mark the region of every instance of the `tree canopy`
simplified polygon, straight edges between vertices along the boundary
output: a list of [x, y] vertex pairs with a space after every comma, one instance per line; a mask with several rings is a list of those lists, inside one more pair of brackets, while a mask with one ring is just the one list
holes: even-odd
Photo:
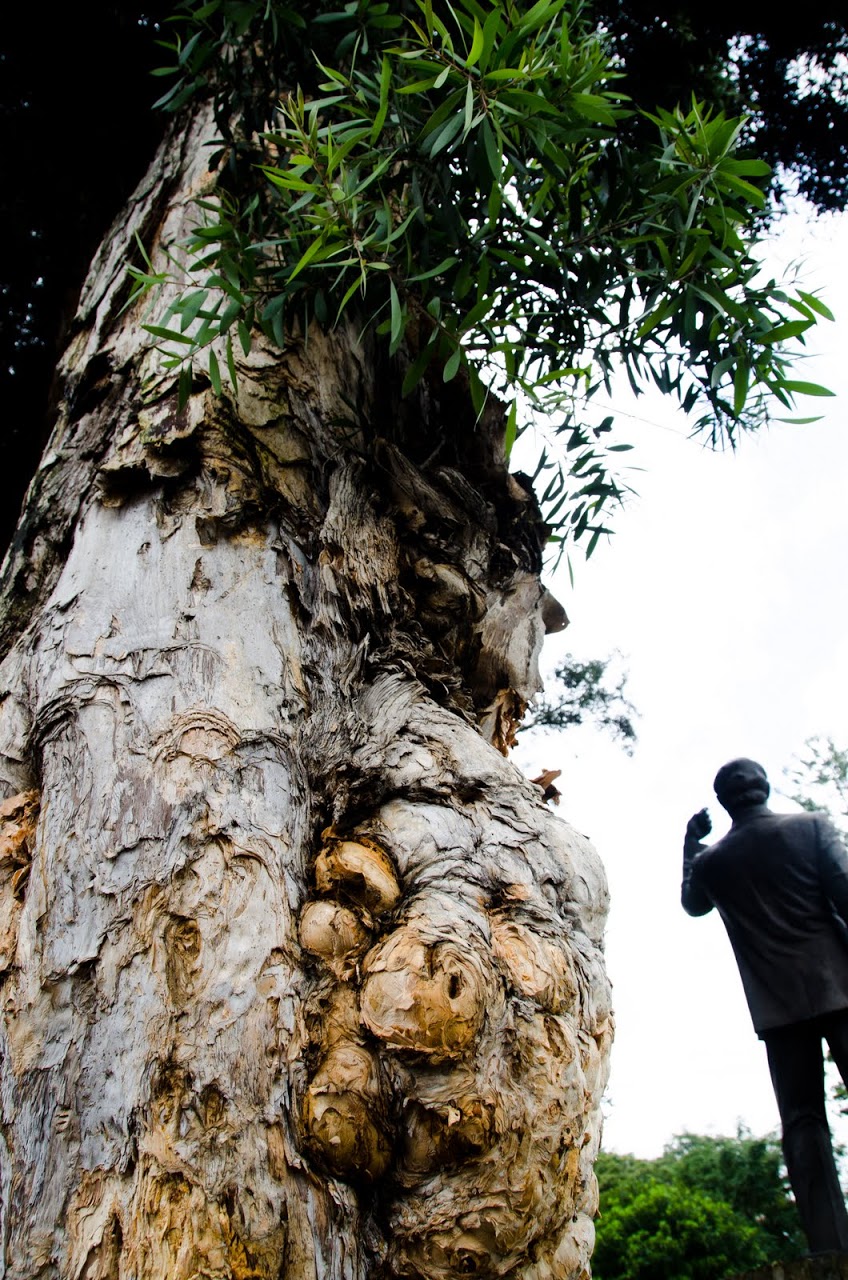
[[844, 208], [848, 197], [848, 154], [841, 142], [848, 127], [848, 33], [841, 4], [815, 2], [799, 10], [747, 0], [699, 5], [682, 4], [679, 0], [629, 0], [624, 5], [600, 2], [595, 8], [622, 55], [626, 70], [624, 89], [639, 103], [655, 95], [658, 104], [668, 108], [694, 94], [730, 112], [749, 115], [746, 131], [758, 155], [772, 165], [777, 196], [794, 186], [821, 211]]
[[[721, 112], [754, 109], [754, 145], [769, 161], [790, 165], [803, 156], [809, 175], [834, 174], [841, 160], [836, 138], [845, 30], [841, 17], [813, 6], [784, 30], [741, 6], [680, 19], [673, 7], [479, 4], [314, 3], [306, 8], [235, 0], [180, 5], [181, 25], [161, 0], [135, 10], [101, 0], [35, 31], [33, 11], [17, 10], [3, 29], [4, 115], [11, 144], [4, 152], [5, 317], [1, 366], [12, 441], [22, 452], [18, 483], [24, 482], [44, 441], [43, 391], [86, 259], [148, 157], [158, 128], [146, 86], [155, 37], [169, 45], [181, 80], [168, 105], [215, 79], [220, 106], [232, 96], [234, 79], [220, 76], [222, 48], [254, 51], [231, 61], [242, 96], [240, 126], [227, 125], [232, 205], [212, 215], [230, 238], [217, 242], [217, 266], [240, 264], [231, 288], [242, 294], [251, 259], [240, 252], [255, 231], [275, 244], [256, 272], [275, 274], [257, 313], [254, 292], [238, 318], [275, 324], [268, 306], [297, 292], [331, 321], [344, 298], [386, 323], [388, 341], [418, 345], [416, 375], [430, 359], [450, 376], [468, 362], [473, 387], [478, 369], [508, 392], [536, 396], [554, 411], [578, 484], [543, 457], [541, 479], [549, 514], [592, 542], [615, 484], [604, 448], [610, 421], [592, 421], [582, 399], [622, 359], [636, 382], [655, 381], [701, 415], [710, 434], [761, 421], [763, 392], [793, 381], [781, 364], [781, 341], [802, 335], [816, 308], [798, 295], [790, 306], [766, 285], [755, 284], [750, 244], [767, 176], [761, 161], [735, 148], [749, 136]], [[812, 117], [803, 79], [795, 76], [802, 111], [756, 79], [771, 64], [786, 73], [803, 64], [819, 83], [815, 103], [830, 103], [817, 150], [800, 147], [796, 131]], [[267, 177], [260, 207], [247, 212], [256, 171], [238, 161], [253, 154], [256, 130], [283, 133], [293, 147], [265, 140]], [[62, 102], [64, 198], [57, 198], [56, 167], [45, 158], [57, 102]], [[357, 201], [361, 220], [347, 266], [337, 233]], [[341, 203], [313, 177], [326, 169], [330, 147], [346, 192]], [[658, 77], [653, 59], [659, 32], [676, 42]], [[280, 262], [281, 240], [299, 253]], [[833, 178], [830, 204], [838, 203], [841, 180]], [[709, 105], [693, 109], [692, 91]]]
[[[199, 203], [198, 226], [164, 273], [135, 268], [139, 290], [170, 286], [170, 304], [148, 328], [162, 346], [164, 370], [179, 371], [181, 398], [187, 398], [199, 353], [208, 349], [208, 377], [219, 390], [221, 358], [214, 344], [223, 337], [232, 379], [234, 333], [246, 352], [257, 327], [283, 347], [291, 323], [332, 325], [345, 310], [386, 336], [389, 354], [407, 364], [404, 395], [432, 368], [447, 382], [463, 370], [478, 414], [491, 388], [509, 405], [508, 448], [529, 411], [543, 414], [563, 449], [543, 453], [537, 468], [543, 511], [561, 543], [584, 538], [591, 554], [617, 489], [613, 454], [629, 445], [604, 441], [613, 421], [586, 408], [588, 399], [623, 369], [635, 391], [654, 384], [675, 398], [714, 444], [761, 425], [775, 403], [791, 411], [796, 394], [827, 394], [792, 374], [789, 350], [827, 310], [819, 300], [764, 279], [754, 248], [769, 166], [738, 149], [744, 122], [703, 103], [649, 110], [621, 94], [622, 62], [583, 0], [539, 0], [529, 8], [506, 0], [412, 0], [335, 6], [334, 0], [317, 0], [296, 15], [281, 4], [183, 0], [168, 62], [157, 70], [174, 81], [160, 101], [176, 111], [199, 92], [212, 91], [225, 164], [225, 193]], [[274, 90], [287, 83], [275, 118]]]
[[621, 672], [611, 673], [610, 668], [621, 655], [613, 654], [605, 659], [580, 660], [568, 652], [555, 669], [552, 684], [530, 710], [522, 723], [522, 732], [535, 728], [570, 729], [590, 722], [598, 729], [606, 732], [631, 755], [638, 737], [634, 722], [639, 713], [626, 695], [627, 673]]
[[806, 741], [803, 755], [797, 759], [793, 766], [785, 771], [793, 790], [789, 793], [792, 799], [809, 812], [826, 814], [844, 832], [848, 818], [848, 750], [841, 748], [831, 736], [815, 736]]
[[741, 1130], [735, 1138], [684, 1134], [672, 1140], [658, 1159], [648, 1160], [602, 1152], [596, 1166], [600, 1190], [600, 1208], [593, 1271], [598, 1280], [651, 1280], [672, 1275], [678, 1280], [714, 1280], [771, 1261], [799, 1256], [805, 1247], [796, 1210], [783, 1169], [779, 1143], [774, 1137], [756, 1138]]

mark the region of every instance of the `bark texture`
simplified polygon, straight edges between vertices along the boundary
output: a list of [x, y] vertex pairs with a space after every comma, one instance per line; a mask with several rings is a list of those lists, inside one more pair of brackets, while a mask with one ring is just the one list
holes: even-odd
[[0, 1274], [15, 1280], [225, 1280], [363, 1280], [367, 1277], [513, 1276], [533, 1280], [587, 1276], [597, 1198], [593, 1167], [612, 1026], [600, 946], [607, 901], [603, 872], [589, 844], [543, 806], [539, 792], [503, 756], [517, 716], [538, 685], [536, 661], [544, 634], [565, 619], [539, 582], [540, 525], [532, 497], [504, 468], [501, 415], [494, 405], [476, 424], [462, 387], [435, 379], [401, 401], [402, 359], [390, 364], [349, 329], [293, 335], [284, 354], [258, 344], [240, 367], [239, 389], [216, 400], [199, 369], [188, 406], [149, 386], [157, 371], [136, 311], [119, 314], [132, 233], [158, 251], [179, 241], [197, 195], [215, 190], [203, 163], [208, 124], [202, 114], [170, 141], [96, 258], [62, 367], [63, 408], [4, 569], [0, 840], [0, 972], [4, 1012], [0, 1055]]

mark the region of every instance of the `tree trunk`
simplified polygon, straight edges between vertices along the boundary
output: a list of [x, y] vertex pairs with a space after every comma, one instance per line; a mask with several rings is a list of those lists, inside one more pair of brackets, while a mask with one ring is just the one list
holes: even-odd
[[6, 801], [0, 809], [0, 959], [4, 1020], [0, 1050], [2, 1275], [19, 1280], [187, 1280], [200, 1276], [300, 1280], [512, 1275], [527, 1280], [586, 1276], [593, 1237], [594, 1172], [612, 1022], [600, 948], [607, 895], [591, 846], [545, 808], [538, 791], [504, 757], [515, 719], [537, 686], [536, 661], [544, 631], [564, 624], [563, 613], [538, 582], [542, 530], [532, 497], [504, 468], [502, 415], [493, 405], [476, 425], [464, 387], [435, 378], [401, 401], [402, 366], [351, 327], [293, 335], [283, 354], [258, 341], [239, 365], [239, 387], [217, 399], [199, 368], [185, 409], [170, 390], [150, 395], [157, 364], [137, 306], [121, 314], [134, 232], [158, 252], [184, 234], [196, 195], [215, 189], [203, 167], [208, 123], [201, 113], [183, 134], [172, 136], [94, 262], [63, 364], [63, 408], [5, 565], [0, 763]]

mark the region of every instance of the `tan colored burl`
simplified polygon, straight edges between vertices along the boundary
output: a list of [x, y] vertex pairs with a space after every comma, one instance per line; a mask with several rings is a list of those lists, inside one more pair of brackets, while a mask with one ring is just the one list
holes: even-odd
[[[488, 868], [488, 890], [470, 853], [486, 839], [473, 829], [484, 814], [397, 801], [369, 821], [369, 830], [384, 833], [385, 844], [355, 832], [346, 845], [361, 848], [402, 890], [392, 911], [373, 921], [373, 946], [353, 964], [340, 965], [335, 933], [310, 951], [321, 961], [311, 1036], [323, 1052], [318, 1067], [305, 1082], [300, 1106], [304, 1148], [317, 1163], [353, 1185], [383, 1184], [391, 1225], [392, 1274], [448, 1280], [458, 1274], [503, 1275], [520, 1272], [530, 1252], [536, 1261], [529, 1275], [554, 1278], [567, 1257], [586, 1268], [598, 1191], [592, 1168], [599, 1133], [595, 1111], [605, 1083], [611, 1025], [608, 999], [581, 1000], [581, 984], [588, 992], [585, 943], [574, 950], [553, 889], [568, 890], [570, 859], [534, 866], [532, 837]], [[302, 909], [301, 939], [312, 937], [314, 921], [331, 922], [338, 911], [367, 913], [375, 898], [366, 878], [337, 877], [334, 886], [345, 898], [345, 906], [329, 897], [310, 901]], [[502, 870], [515, 871], [518, 858], [524, 874], [497, 888]], [[315, 889], [331, 887], [325, 873]]]
[[339, 903], [324, 900], [310, 902], [302, 913], [299, 932], [301, 944], [305, 950], [321, 958], [340, 979], [348, 976], [370, 943], [372, 934], [360, 916], [348, 907]]
[[40, 792], [31, 789], [9, 797], [0, 804], [0, 973], [13, 964], [18, 940], [19, 919], [31, 871], [35, 837], [40, 809]]
[[369, 1049], [352, 1042], [342, 1042], [333, 1047], [324, 1059], [311, 1081], [303, 1101], [303, 1120], [309, 1147], [328, 1170], [343, 1179], [373, 1183], [387, 1173], [391, 1165], [392, 1143], [386, 1122], [388, 1101], [377, 1058]]
[[315, 866], [315, 885], [320, 892], [335, 892], [348, 896], [372, 913], [379, 915], [392, 909], [398, 901], [400, 890], [393, 868], [384, 851], [375, 843], [364, 836], [357, 840], [334, 840], [322, 849]]
[[365, 981], [362, 990], [362, 1018], [368, 1029], [388, 1047], [424, 1055], [435, 1063], [458, 1057], [472, 1044], [483, 1022], [487, 985], [485, 963], [467, 944], [459, 944], [451, 938], [407, 925], [398, 929], [384, 942], [369, 953], [364, 962]]

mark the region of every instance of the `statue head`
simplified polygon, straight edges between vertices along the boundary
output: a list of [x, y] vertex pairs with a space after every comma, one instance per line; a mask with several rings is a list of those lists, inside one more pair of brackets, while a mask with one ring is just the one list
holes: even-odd
[[739, 758], [731, 761], [721, 767], [714, 780], [714, 790], [719, 802], [732, 817], [752, 807], [765, 804], [769, 796], [770, 788], [765, 770], [759, 763], [747, 758]]

